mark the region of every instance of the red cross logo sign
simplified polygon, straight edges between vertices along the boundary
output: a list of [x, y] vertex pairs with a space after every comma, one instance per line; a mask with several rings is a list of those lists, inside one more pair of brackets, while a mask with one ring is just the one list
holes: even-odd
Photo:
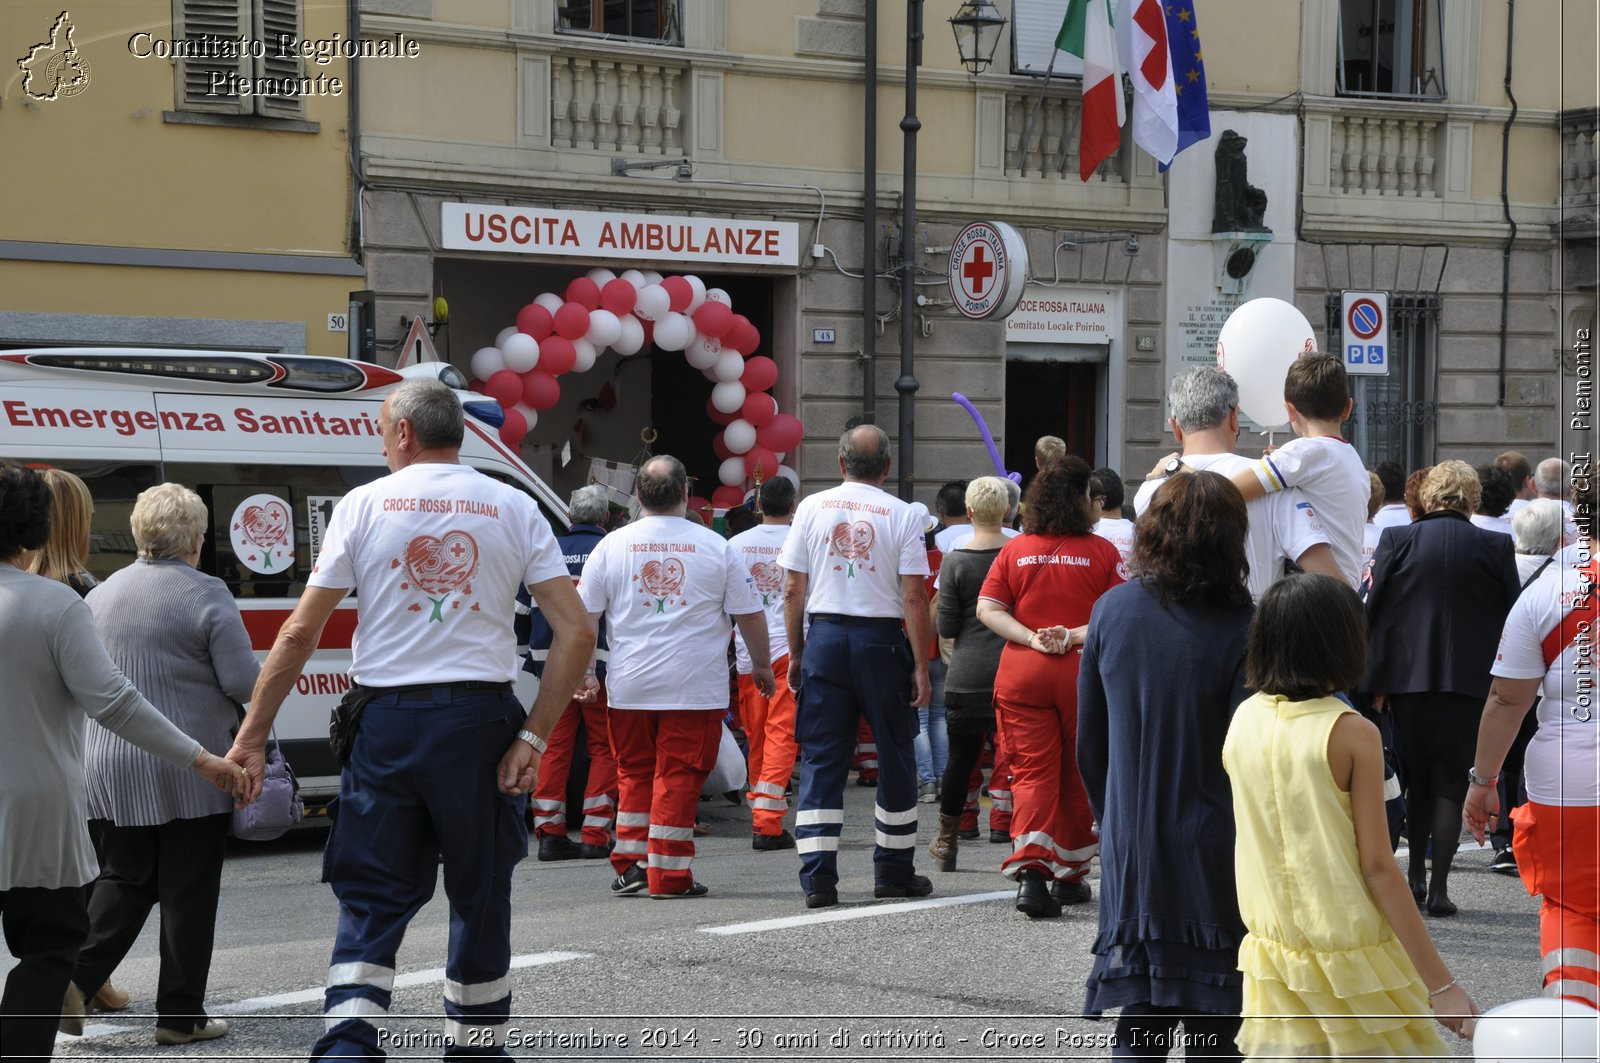
[[963, 315], [977, 319], [1008, 316], [1021, 298], [1028, 271], [1026, 245], [1015, 229], [1001, 222], [971, 222], [958, 234], [951, 247], [948, 278], [952, 302]]
[[972, 296], [981, 298], [986, 292], [989, 281], [995, 276], [995, 265], [986, 258], [986, 247], [981, 243], [974, 243], [963, 262], [961, 270], [963, 277], [968, 284]]

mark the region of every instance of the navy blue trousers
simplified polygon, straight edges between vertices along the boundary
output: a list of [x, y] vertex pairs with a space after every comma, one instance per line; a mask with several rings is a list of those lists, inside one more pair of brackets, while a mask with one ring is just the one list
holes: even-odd
[[917, 780], [913, 742], [918, 730], [917, 711], [911, 707], [913, 658], [899, 621], [813, 619], [804, 651], [802, 685], [797, 699], [796, 728], [802, 770], [797, 802], [795, 837], [801, 859], [800, 884], [807, 893], [835, 891], [838, 883], [837, 853], [843, 822], [843, 795], [860, 718], [864, 716], [872, 729], [878, 749], [879, 779], [875, 811], [874, 875], [876, 884], [906, 884], [914, 873], [913, 858], [917, 829]]
[[396, 954], [410, 919], [433, 896], [441, 859], [450, 920], [444, 1003], [448, 1058], [506, 1054], [501, 1045], [510, 1010], [510, 898], [512, 869], [528, 852], [524, 797], [500, 794], [495, 771], [526, 715], [511, 692], [461, 690], [442, 686], [414, 693], [383, 695], [371, 701], [364, 712], [349, 763], [342, 772], [338, 813], [325, 851], [323, 875], [342, 905], [325, 995], [326, 1031], [313, 1048], [312, 1058], [384, 1058], [379, 1027], [391, 1004]]

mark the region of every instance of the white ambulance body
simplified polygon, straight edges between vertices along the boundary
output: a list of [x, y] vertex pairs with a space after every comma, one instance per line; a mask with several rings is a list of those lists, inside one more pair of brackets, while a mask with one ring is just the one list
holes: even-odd
[[[91, 533], [90, 569], [100, 580], [135, 559], [129, 519], [137, 493], [160, 482], [178, 482], [199, 491], [211, 518], [198, 567], [224, 580], [233, 592], [257, 657], [263, 659], [302, 589], [333, 507], [349, 489], [387, 473], [376, 421], [383, 398], [406, 376], [433, 376], [459, 390], [467, 413], [462, 462], [529, 492], [559, 535], [570, 521], [564, 502], [498, 437], [497, 405], [465, 390], [466, 379], [447, 363], [427, 362], [399, 371], [347, 359], [311, 356], [130, 348], [52, 348], [0, 351], [0, 460], [69, 470], [87, 482], [96, 504]], [[328, 749], [328, 713], [347, 689], [357, 598], [352, 594], [335, 612], [312, 659], [277, 718], [277, 736], [300, 779], [309, 809], [320, 809], [338, 792], [338, 769]], [[531, 677], [520, 671], [523, 703], [531, 703]]]

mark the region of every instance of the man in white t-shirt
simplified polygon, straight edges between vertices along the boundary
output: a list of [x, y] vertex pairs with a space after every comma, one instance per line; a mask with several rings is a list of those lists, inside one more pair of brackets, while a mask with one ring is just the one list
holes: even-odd
[[811, 909], [838, 903], [837, 851], [844, 817], [843, 791], [860, 718], [865, 717], [876, 739], [879, 773], [875, 811], [875, 897], [922, 897], [932, 892], [931, 880], [914, 872], [918, 792], [913, 743], [918, 727], [917, 709], [930, 701], [928, 654], [931, 632], [926, 581], [929, 569], [923, 529], [911, 506], [881, 489], [891, 465], [889, 438], [874, 424], [845, 431], [838, 452], [843, 484], [802, 500], [780, 559], [787, 572], [785, 618], [790, 654], [789, 685], [799, 690], [796, 727], [802, 764], [795, 833], [801, 859], [800, 882]]
[[765, 616], [776, 689], [770, 695], [762, 693], [756, 685], [749, 648], [738, 630], [735, 634], [740, 716], [748, 744], [747, 762], [753, 831], [752, 848], [757, 851], [775, 851], [795, 848], [794, 836], [782, 826], [788, 807], [786, 793], [798, 753], [795, 735], [795, 696], [787, 681], [788, 647], [783, 615], [784, 572], [779, 558], [790, 530], [796, 494], [794, 484], [782, 475], [766, 479], [757, 493], [762, 523], [730, 539], [729, 546], [739, 557], [753, 579]]
[[[391, 474], [350, 491], [336, 506], [306, 588], [265, 662], [230, 757], [245, 766], [258, 793], [264, 769], [263, 749], [273, 722], [341, 599], [358, 586], [362, 606], [352, 648], [352, 693], [341, 706], [361, 711], [340, 783], [339, 811], [327, 842], [323, 873], [342, 905], [325, 996], [326, 1030], [312, 1049], [312, 1058], [383, 1057], [379, 1026], [390, 1005], [397, 951], [409, 920], [433, 894], [441, 860], [451, 917], [444, 997], [447, 1054], [502, 1045], [510, 1012], [510, 905], [512, 869], [528, 850], [524, 795], [533, 790], [546, 737], [565, 708], [593, 652], [596, 628], [584, 611], [549, 526], [529, 496], [459, 463], [464, 421], [459, 394], [435, 380], [401, 383], [384, 402], [377, 421]], [[525, 713], [511, 689], [518, 664], [513, 624], [517, 590], [526, 586], [554, 632], [533, 711]]]
[[1411, 523], [1410, 513], [1405, 504], [1405, 484], [1407, 476], [1405, 469], [1394, 461], [1379, 462], [1374, 471], [1383, 486], [1383, 501], [1370, 523], [1381, 532], [1385, 528], [1405, 525]]
[[972, 527], [965, 508], [965, 494], [968, 480], [954, 480], [942, 485], [935, 499], [936, 514], [941, 526], [934, 534], [935, 546], [942, 554], [954, 549], [953, 541], [959, 536], [963, 541], [972, 535]]
[[[647, 891], [657, 899], [700, 897], [709, 891], [689, 870], [695, 851], [693, 831], [699, 795], [716, 759], [729, 698], [726, 655], [733, 618], [748, 648], [755, 686], [766, 697], [774, 692], [765, 617], [751, 572], [723, 537], [685, 517], [689, 483], [683, 464], [672, 456], [660, 455], [647, 460], [638, 472], [635, 489], [642, 516], [601, 540], [587, 560], [578, 594], [593, 620], [606, 619], [609, 642], [607, 669], [608, 716], [618, 778], [616, 841], [611, 860], [617, 875], [611, 890], [621, 896]], [[579, 699], [596, 696], [598, 684], [586, 677]]]
[[1510, 519], [1529, 502], [1540, 498], [1532, 467], [1526, 456], [1516, 451], [1505, 451], [1493, 458], [1493, 464], [1505, 471], [1511, 479], [1514, 490], [1514, 496], [1505, 515]]
[[1125, 498], [1124, 484], [1119, 474], [1108, 467], [1094, 470], [1093, 481], [1100, 484], [1100, 493], [1095, 500], [1098, 514], [1093, 533], [1106, 539], [1117, 547], [1124, 563], [1132, 554], [1134, 535], [1134, 522], [1123, 517], [1122, 508]]
[[1580, 538], [1579, 531], [1575, 522], [1573, 505], [1567, 496], [1571, 485], [1567, 463], [1557, 456], [1541, 461], [1535, 471], [1535, 480], [1539, 497], [1556, 501], [1563, 507], [1565, 518], [1563, 529], [1562, 544], [1563, 548], [1575, 546]]
[[[1181, 456], [1165, 462], [1157, 478], [1145, 481], [1135, 496], [1135, 512], [1141, 516], [1166, 477], [1186, 469], [1209, 470], [1230, 478], [1253, 467], [1254, 461], [1233, 453], [1239, 432], [1238, 388], [1231, 376], [1216, 367], [1198, 366], [1174, 378], [1169, 390], [1170, 427], [1181, 448]], [[1249, 529], [1246, 547], [1249, 565], [1248, 586], [1256, 600], [1282, 575], [1284, 559], [1293, 560], [1306, 570], [1344, 579], [1329, 547], [1329, 538], [1299, 491], [1293, 487], [1248, 502]]]

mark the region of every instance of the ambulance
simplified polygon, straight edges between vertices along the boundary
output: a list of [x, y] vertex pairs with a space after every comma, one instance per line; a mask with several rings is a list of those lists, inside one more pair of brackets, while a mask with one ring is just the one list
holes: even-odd
[[[85, 481], [95, 501], [89, 570], [101, 581], [137, 556], [128, 521], [138, 493], [164, 481], [196, 489], [210, 516], [198, 568], [225, 581], [237, 603], [256, 655], [263, 660], [305, 583], [334, 507], [348, 490], [387, 473], [377, 421], [382, 399], [403, 379], [425, 375], [458, 390], [466, 413], [462, 462], [523, 490], [534, 498], [558, 535], [571, 524], [566, 504], [499, 438], [500, 407], [468, 390], [462, 372], [445, 362], [425, 361], [397, 370], [344, 358], [193, 350], [65, 347], [0, 351], [0, 461], [70, 470]], [[309, 815], [324, 812], [338, 790], [338, 767], [328, 747], [328, 715], [350, 684], [351, 639], [357, 622], [357, 596], [344, 600], [324, 630], [320, 645], [278, 715], [275, 735], [300, 780]], [[519, 696], [530, 705], [536, 681], [520, 670]]]

